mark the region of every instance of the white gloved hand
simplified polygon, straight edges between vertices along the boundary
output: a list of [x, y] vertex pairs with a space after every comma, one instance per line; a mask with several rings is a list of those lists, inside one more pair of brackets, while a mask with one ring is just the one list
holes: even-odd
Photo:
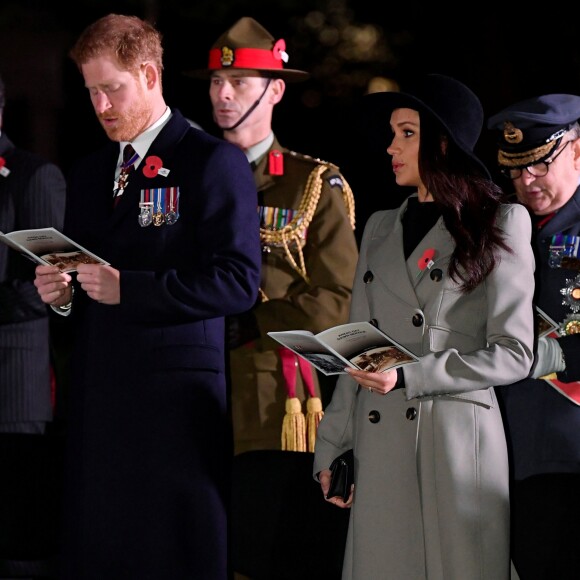
[[535, 367], [532, 374], [532, 378], [539, 378], [549, 374], [563, 371], [566, 367], [561, 347], [556, 339], [549, 337], [542, 337], [538, 340], [538, 344]]

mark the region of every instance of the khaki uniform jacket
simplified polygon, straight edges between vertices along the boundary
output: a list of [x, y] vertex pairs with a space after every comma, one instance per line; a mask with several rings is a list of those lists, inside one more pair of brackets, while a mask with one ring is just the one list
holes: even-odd
[[[288, 393], [281, 368], [278, 350], [281, 345], [267, 336], [266, 332], [300, 329], [309, 330], [315, 333], [347, 321], [358, 251], [356, 240], [343, 195], [349, 187], [336, 166], [282, 148], [275, 138], [270, 150], [254, 170], [260, 205], [270, 208], [299, 208], [312, 170], [321, 168], [320, 196], [303, 242], [302, 252], [308, 282], [292, 264], [282, 245], [263, 245], [261, 283], [261, 289], [265, 298], [253, 309], [260, 331], [260, 339], [230, 351], [230, 366], [235, 453], [253, 449], [280, 449], [282, 425]], [[271, 175], [269, 169], [270, 151], [279, 151], [283, 156], [283, 175]], [[305, 402], [307, 396], [299, 373], [297, 373], [296, 396]], [[290, 245], [291, 257], [299, 267], [300, 259], [295, 245]], [[312, 372], [316, 383], [316, 373]]]
[[[389, 336], [419, 356], [420, 362], [402, 367], [406, 386], [383, 396], [360, 388], [349, 376], [341, 376], [318, 429], [313, 474], [329, 467], [331, 461], [346, 449], [355, 448], [355, 489], [343, 568], [343, 580], [391, 579], [418, 580], [507, 580], [509, 576], [509, 511], [507, 450], [501, 415], [492, 385], [507, 384], [528, 374], [533, 358], [534, 319], [532, 301], [534, 289], [534, 259], [530, 242], [531, 224], [526, 209], [519, 205], [502, 205], [497, 220], [512, 253], [500, 252], [499, 263], [487, 279], [470, 293], [461, 293], [447, 273], [454, 242], [440, 219], [405, 261], [401, 220], [407, 202], [398, 210], [375, 212], [365, 227], [353, 291], [351, 321], [374, 319]], [[434, 266], [421, 270], [418, 264], [426, 249], [435, 249]]]

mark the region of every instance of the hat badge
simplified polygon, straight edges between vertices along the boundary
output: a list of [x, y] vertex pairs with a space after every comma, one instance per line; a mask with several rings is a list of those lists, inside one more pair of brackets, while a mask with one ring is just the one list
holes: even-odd
[[506, 121], [504, 124], [504, 128], [503, 135], [506, 142], [510, 144], [520, 144], [523, 140], [523, 135], [522, 131], [514, 126], [512, 122]]
[[230, 48], [226, 46], [222, 46], [221, 53], [220, 62], [223, 67], [228, 67], [233, 65], [234, 59], [234, 51]]
[[288, 63], [289, 57], [286, 51], [286, 44], [284, 39], [279, 39], [275, 44], [272, 50], [275, 59], [283, 61], [284, 63]]

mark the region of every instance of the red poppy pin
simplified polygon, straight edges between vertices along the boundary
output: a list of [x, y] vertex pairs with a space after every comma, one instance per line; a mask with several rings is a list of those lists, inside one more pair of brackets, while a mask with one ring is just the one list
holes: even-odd
[[5, 158], [1, 157], [0, 158], [0, 175], [4, 176], [5, 177], [9, 175], [10, 174], [10, 170], [5, 166], [6, 162]]
[[163, 168], [163, 163], [160, 157], [152, 155], [146, 158], [143, 169], [143, 174], [149, 178], [153, 178], [160, 174], [164, 176], [168, 175], [168, 170]]
[[433, 259], [435, 255], [435, 248], [429, 248], [424, 251], [423, 255], [419, 258], [418, 262], [418, 266], [421, 271], [431, 268], [434, 264]]

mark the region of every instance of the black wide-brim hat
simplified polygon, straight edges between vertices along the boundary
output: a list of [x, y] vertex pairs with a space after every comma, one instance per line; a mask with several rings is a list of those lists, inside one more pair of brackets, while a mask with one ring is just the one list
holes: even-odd
[[183, 72], [185, 75], [201, 79], [209, 79], [213, 72], [219, 70], [246, 70], [257, 71], [267, 76], [277, 77], [290, 82], [303, 81], [309, 77], [309, 73], [301, 70], [284, 68], [284, 64], [289, 60], [284, 39], [277, 40], [261, 25], [254, 19], [250, 17], [242, 17], [234, 25], [217, 39], [210, 50], [208, 68]]
[[384, 139], [384, 135], [378, 135], [377, 132], [389, 132], [390, 117], [393, 110], [400, 108], [409, 108], [417, 111], [422, 115], [426, 114], [436, 119], [448, 134], [450, 139], [483, 171], [483, 175], [490, 178], [490, 174], [486, 166], [474, 153], [474, 148], [481, 134], [484, 121], [484, 111], [479, 99], [472, 90], [456, 79], [440, 74], [427, 74], [405, 87], [405, 91], [379, 92], [368, 94], [363, 99], [364, 114], [367, 120], [367, 129], [374, 136]]

